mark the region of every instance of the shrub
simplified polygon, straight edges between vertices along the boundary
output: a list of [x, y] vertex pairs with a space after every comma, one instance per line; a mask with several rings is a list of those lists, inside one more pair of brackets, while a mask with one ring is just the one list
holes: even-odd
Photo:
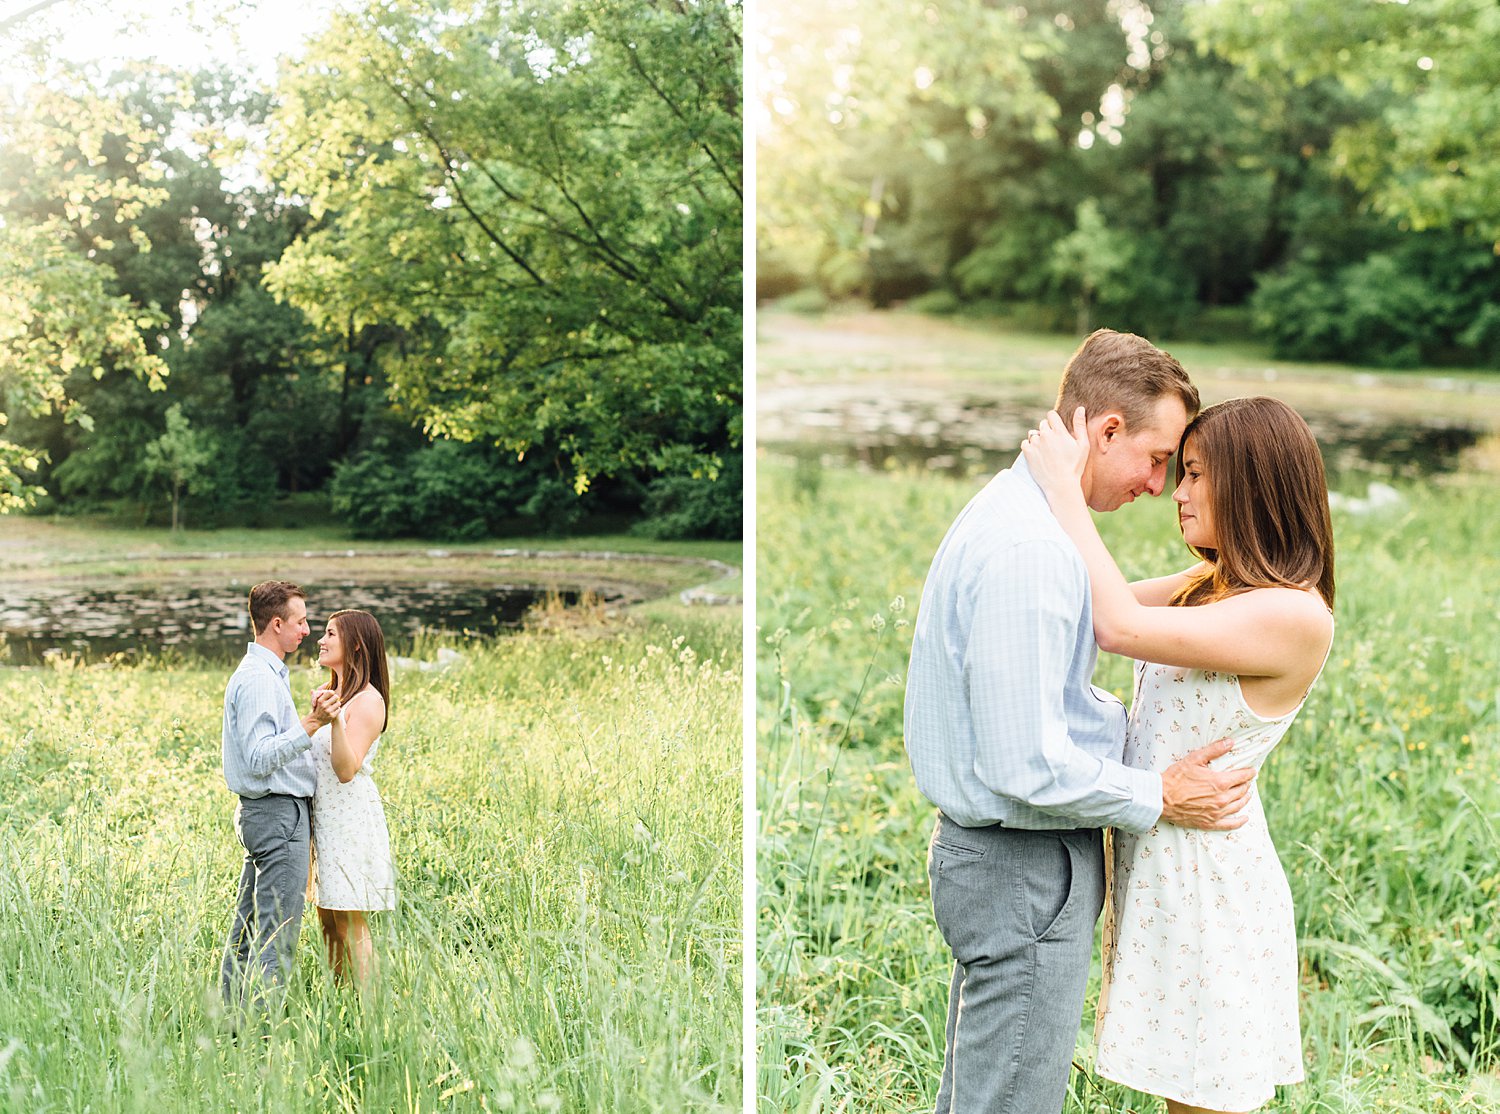
[[912, 312], [936, 316], [950, 316], [958, 313], [962, 308], [962, 304], [957, 296], [949, 290], [940, 290], [931, 291], [911, 299], [905, 307]]
[[1247, 306], [1209, 306], [1201, 309], [1188, 321], [1184, 322], [1176, 337], [1201, 343], [1212, 344], [1231, 342], [1245, 343], [1254, 339], [1255, 331], [1252, 313]]
[[575, 494], [570, 484], [537, 458], [514, 461], [488, 445], [443, 440], [403, 453], [391, 453], [379, 445], [337, 465], [330, 488], [333, 510], [358, 536], [376, 538], [407, 536], [457, 540], [474, 539], [500, 534], [519, 520], [527, 520], [544, 530], [558, 530], [578, 523], [598, 502], [593, 493]]
[[776, 303], [777, 308], [787, 312], [817, 317], [829, 309], [829, 300], [818, 288], [805, 288], [780, 298]]
[[1252, 302], [1256, 327], [1272, 343], [1273, 354], [1281, 358], [1342, 360], [1381, 367], [1408, 367], [1437, 362], [1481, 362], [1493, 365], [1500, 359], [1500, 324], [1491, 307], [1500, 299], [1500, 267], [1492, 253], [1449, 235], [1412, 237], [1355, 262], [1335, 265], [1310, 256], [1297, 260], [1278, 273], [1262, 276]]
[[810, 281], [810, 277], [783, 254], [770, 249], [757, 252], [755, 279], [757, 302], [774, 300], [796, 293]]
[[203, 471], [186, 502], [193, 525], [206, 528], [228, 525], [269, 525], [272, 519], [267, 513], [277, 501], [276, 473], [274, 465], [246, 444], [246, 438], [237, 431], [216, 431], [212, 451]]
[[726, 454], [720, 471], [713, 477], [685, 469], [669, 472], [651, 481], [647, 487], [643, 510], [646, 517], [631, 530], [638, 535], [662, 539], [739, 539], [743, 531], [743, 465], [741, 452], [733, 451]]
[[1270, 342], [1273, 355], [1279, 358], [1307, 360], [1335, 358], [1342, 350], [1343, 336], [1340, 320], [1342, 308], [1340, 294], [1334, 282], [1309, 263], [1301, 262], [1290, 265], [1282, 273], [1263, 276], [1251, 301], [1255, 327]]

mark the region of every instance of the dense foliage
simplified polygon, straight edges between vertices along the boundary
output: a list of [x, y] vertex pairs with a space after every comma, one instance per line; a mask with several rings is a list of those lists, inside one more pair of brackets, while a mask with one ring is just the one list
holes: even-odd
[[1172, 337], [1256, 328], [1277, 353], [1395, 366], [1444, 361], [1500, 366], [1493, 302], [1500, 279], [1500, 211], [1496, 208], [1492, 43], [1500, 15], [1483, 0], [1404, 5], [1320, 2], [1045, 0], [1021, 5], [872, 3], [807, 5], [780, 0], [767, 5], [765, 105], [757, 209], [760, 296], [771, 298], [808, 285], [831, 297], [855, 295], [881, 306], [936, 290], [969, 306], [1081, 332], [1101, 324]]
[[337, 513], [356, 516], [367, 501], [346, 497], [360, 474], [453, 462], [461, 471], [436, 498], [404, 512], [379, 507], [362, 532], [464, 535], [518, 521], [564, 530], [602, 507], [640, 522], [653, 514], [652, 490], [710, 489], [703, 519], [669, 511], [643, 530], [736, 537], [741, 526], [716, 512], [739, 498], [741, 164], [738, 6], [550, 3], [524, 10], [493, 2], [467, 6], [461, 18], [438, 0], [412, 0], [343, 10], [270, 90], [225, 71], [176, 72], [138, 63], [106, 76], [43, 60], [0, 122], [0, 410], [0, 510], [35, 502], [60, 510], [120, 506], [197, 525], [252, 520], [279, 494], [328, 491]]
[[575, 496], [568, 481], [538, 461], [503, 460], [492, 446], [442, 440], [400, 452], [388, 445], [378, 445], [337, 464], [329, 490], [334, 513], [361, 538], [424, 537], [444, 539], [477, 539], [500, 535], [528, 523], [542, 531], [567, 529], [606, 503], [600, 488]]
[[725, 456], [738, 450], [740, 253], [739, 44], [734, 8], [718, 4], [663, 6], [619, 0], [607, 3], [542, 5], [519, 27], [511, 5], [481, 2], [460, 22], [424, 3], [386, 4], [334, 22], [286, 84], [284, 101], [273, 122], [272, 172], [307, 201], [314, 224], [273, 267], [271, 286], [326, 327], [390, 322], [407, 335], [389, 370], [397, 397], [433, 432], [563, 459], [576, 489], [632, 469], [717, 475]]

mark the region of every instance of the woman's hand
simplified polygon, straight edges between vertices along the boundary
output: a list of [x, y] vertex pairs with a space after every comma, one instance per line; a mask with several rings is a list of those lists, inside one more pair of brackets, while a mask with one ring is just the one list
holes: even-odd
[[311, 693], [311, 706], [307, 715], [302, 718], [301, 723], [304, 730], [310, 737], [323, 726], [336, 721], [340, 708], [337, 692], [327, 686], [320, 686]]
[[341, 707], [337, 692], [330, 688], [321, 687], [313, 691], [312, 698], [312, 708], [308, 716], [321, 726], [335, 721], [337, 717]]
[[1054, 508], [1058, 506], [1059, 500], [1075, 497], [1082, 501], [1081, 481], [1088, 458], [1088, 440], [1085, 410], [1080, 406], [1074, 413], [1072, 432], [1068, 429], [1057, 411], [1050, 411], [1037, 429], [1031, 430], [1021, 447], [1030, 472]]

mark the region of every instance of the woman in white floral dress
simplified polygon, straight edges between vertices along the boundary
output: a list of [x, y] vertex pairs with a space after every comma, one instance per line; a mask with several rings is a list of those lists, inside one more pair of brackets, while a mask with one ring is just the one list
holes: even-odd
[[352, 975], [357, 984], [365, 985], [377, 968], [367, 913], [395, 907], [395, 878], [381, 798], [370, 772], [388, 717], [389, 673], [382, 631], [376, 619], [366, 611], [346, 610], [333, 613], [319, 642], [319, 664], [330, 670], [330, 682], [313, 692], [314, 699], [338, 710], [337, 716], [314, 735], [312, 751], [318, 776], [312, 811], [312, 835], [316, 864], [318, 911], [332, 968], [338, 978]]
[[[1258, 768], [1289, 727], [1327, 659], [1333, 634], [1334, 551], [1322, 458], [1305, 421], [1278, 399], [1236, 399], [1206, 409], [1187, 427], [1178, 453], [1176, 501], [1183, 538], [1201, 563], [1177, 575], [1128, 585], [1096, 531], [1079, 487], [1087, 458], [1055, 412], [1027, 439], [1027, 463], [1089, 568], [1098, 645], [1138, 661], [1124, 758], [1130, 765], [1161, 770], [1196, 747], [1230, 737], [1234, 748], [1214, 766]], [[1144, 835], [1114, 834], [1112, 889], [1105, 916], [1105, 982], [1099, 1006], [1096, 1069], [1102, 1076], [1166, 1099], [1169, 1114], [1216, 1114], [1254, 1110], [1274, 1097], [1275, 1086], [1302, 1080], [1296, 948], [1290, 892], [1268, 831], [1257, 788], [1234, 831], [1201, 831], [1160, 824]]]

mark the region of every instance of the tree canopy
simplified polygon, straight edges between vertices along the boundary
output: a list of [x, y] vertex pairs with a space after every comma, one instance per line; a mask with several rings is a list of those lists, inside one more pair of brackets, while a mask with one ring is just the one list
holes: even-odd
[[284, 102], [275, 116], [270, 176], [307, 201], [314, 226], [270, 268], [269, 288], [328, 329], [384, 322], [403, 329], [403, 343], [387, 365], [395, 396], [436, 435], [491, 441], [520, 456], [539, 451], [564, 460], [577, 488], [630, 469], [718, 471], [724, 454], [738, 449], [740, 388], [741, 174], [737, 10], [722, 3], [659, 5], [616, 1], [522, 9], [503, 3], [476, 3], [460, 23], [439, 5], [394, 2], [338, 18], [284, 83]]
[[932, 294], [935, 309], [969, 305], [1055, 330], [1102, 324], [1166, 336], [1260, 333], [1281, 356], [1399, 365], [1452, 362], [1500, 366], [1499, 158], [1490, 139], [1497, 131], [1491, 55], [1500, 9], [1486, 0], [1438, 0], [1413, 4], [1286, 0], [1034, 0], [1024, 5], [835, 2], [811, 5], [769, 0], [759, 55], [765, 74], [758, 173], [758, 295], [766, 299], [813, 286], [821, 296], [860, 296], [879, 306]]
[[1500, 131], [1495, 44], [1500, 41], [1500, 6], [1485, 0], [1431, 0], [1410, 4], [1351, 4], [1333, 0], [1226, 0], [1193, 13], [1205, 44], [1241, 65], [1258, 80], [1291, 81], [1300, 86], [1333, 80], [1354, 94], [1372, 97], [1379, 109], [1341, 131], [1333, 147], [1337, 166], [1371, 196], [1381, 209], [1419, 229], [1458, 227], [1489, 239], [1500, 253], [1500, 151], [1493, 140]]
[[[10, 419], [0, 451], [0, 496], [9, 508], [44, 498], [52, 508], [137, 500], [143, 510], [192, 502], [196, 522], [261, 514], [277, 495], [318, 489], [359, 528], [398, 533], [500, 531], [519, 520], [560, 529], [587, 513], [627, 513], [644, 529], [737, 536], [739, 511], [742, 173], [739, 6], [637, 2], [449, 5], [438, 0], [376, 0], [343, 8], [269, 89], [242, 73], [131, 63], [112, 73], [73, 72], [38, 53], [36, 82], [18, 95], [0, 130], [0, 307], [5, 310], [0, 412]], [[445, 495], [411, 502], [388, 478], [426, 475]]]
[[[119, 103], [82, 94], [78, 76], [58, 73], [51, 88], [33, 88], [34, 102], [25, 113], [13, 104], [0, 114], [0, 403], [0, 429], [8, 425], [11, 411], [36, 416], [52, 413], [88, 429], [92, 418], [64, 386], [69, 378], [80, 373], [100, 379], [112, 368], [138, 375], [159, 390], [166, 365], [148, 348], [145, 333], [166, 323], [157, 306], [139, 303], [116, 290], [112, 272], [99, 258], [123, 240], [143, 249], [148, 243], [133, 223], [146, 206], [161, 197], [159, 177], [144, 157], [147, 136]], [[40, 465], [34, 450], [0, 438], [0, 512], [28, 504], [38, 490], [23, 477]]]

